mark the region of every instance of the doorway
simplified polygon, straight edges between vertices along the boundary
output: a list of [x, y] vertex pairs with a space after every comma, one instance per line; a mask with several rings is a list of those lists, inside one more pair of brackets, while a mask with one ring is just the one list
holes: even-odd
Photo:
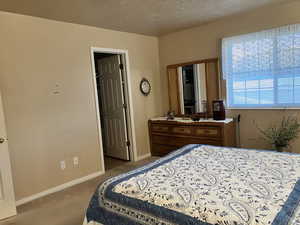
[[92, 48], [92, 54], [94, 77], [96, 101], [98, 117], [99, 134], [100, 142], [102, 146], [102, 153], [104, 170], [108, 170], [122, 165], [130, 161], [134, 161], [134, 135], [131, 115], [128, 75], [128, 69], [126, 52], [104, 50]]

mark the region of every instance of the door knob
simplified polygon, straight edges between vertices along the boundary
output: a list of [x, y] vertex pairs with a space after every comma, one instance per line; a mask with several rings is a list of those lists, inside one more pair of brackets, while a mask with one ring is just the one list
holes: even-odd
[[0, 140], [0, 144], [4, 143], [6, 140], [5, 138], [1, 137]]

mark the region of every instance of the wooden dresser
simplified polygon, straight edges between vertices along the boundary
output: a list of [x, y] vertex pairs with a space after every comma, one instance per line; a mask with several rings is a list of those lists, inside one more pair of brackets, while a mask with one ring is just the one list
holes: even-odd
[[220, 146], [236, 147], [235, 122], [231, 119], [227, 119], [224, 121], [202, 120], [198, 122], [195, 122], [191, 120], [186, 120], [176, 119], [171, 121], [167, 121], [164, 117], [148, 120], [151, 149], [152, 156], [162, 156], [167, 154], [185, 145], [192, 144], [206, 144]]

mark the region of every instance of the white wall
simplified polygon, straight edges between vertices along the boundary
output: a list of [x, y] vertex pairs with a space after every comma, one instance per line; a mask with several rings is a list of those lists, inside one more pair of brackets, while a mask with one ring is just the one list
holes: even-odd
[[[122, 49], [128, 49], [130, 61], [134, 115], [138, 157], [149, 153], [149, 143], [147, 121], [150, 117], [160, 115], [162, 111], [158, 51], [158, 39], [153, 37], [114, 31], [79, 25], [54, 21], [4, 12], [0, 12], [0, 88], [3, 94], [4, 108], [6, 116], [13, 176], [17, 200], [37, 193], [77, 178], [82, 177], [100, 170], [100, 147], [97, 132], [96, 114], [91, 65], [90, 47], [96, 47]], [[142, 77], [148, 78], [153, 86], [152, 92], [148, 97], [144, 97], [139, 90], [139, 83]], [[72, 156], [79, 156], [80, 164], [79, 168], [72, 168]], [[67, 169], [63, 172], [59, 167], [59, 160], [67, 160]], [[60, 94], [55, 94], [56, 90]]]

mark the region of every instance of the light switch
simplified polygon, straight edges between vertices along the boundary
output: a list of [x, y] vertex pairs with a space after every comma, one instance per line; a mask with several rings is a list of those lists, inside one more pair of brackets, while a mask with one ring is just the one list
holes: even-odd
[[60, 166], [61, 170], [65, 170], [66, 168], [66, 162], [64, 160], [60, 162]]

